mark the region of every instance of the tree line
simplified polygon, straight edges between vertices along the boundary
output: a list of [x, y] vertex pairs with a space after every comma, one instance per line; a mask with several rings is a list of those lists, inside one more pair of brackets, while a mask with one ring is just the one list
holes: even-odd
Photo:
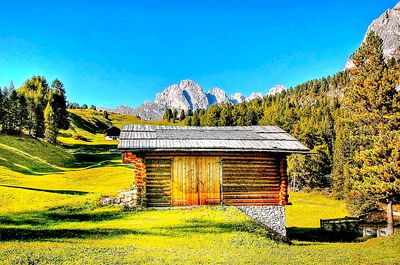
[[86, 109], [97, 110], [97, 107], [96, 106], [92, 104], [91, 106], [90, 104], [90, 108], [87, 104], [84, 104], [80, 105], [79, 103], [71, 102], [67, 102], [67, 109]]
[[[400, 199], [400, 71], [398, 62], [393, 59], [385, 61], [383, 55], [382, 40], [372, 31], [361, 46], [351, 57], [356, 67], [325, 78], [309, 81], [275, 95], [235, 105], [229, 104], [214, 104], [206, 110], [196, 110], [192, 116], [186, 117], [183, 123], [190, 126], [237, 126], [260, 125], [276, 125], [287, 131], [311, 149], [311, 155], [293, 155], [288, 158], [288, 172], [292, 189], [326, 189], [337, 198], [347, 200], [349, 208], [353, 213], [360, 214], [379, 207], [382, 203], [387, 205], [388, 221], [393, 223], [391, 206]], [[393, 227], [387, 230], [389, 234], [393, 232]]]
[[179, 117], [178, 114], [178, 110], [176, 109], [166, 108], [163, 115], [163, 119], [168, 121], [169, 122], [173, 121], [172, 122], [174, 123], [178, 121], [178, 120], [181, 121], [185, 120], [186, 117], [191, 117], [193, 114], [192, 110], [189, 109], [186, 113], [183, 109], [179, 111]]
[[55, 143], [60, 130], [65, 130], [69, 128], [69, 122], [67, 108], [66, 92], [63, 84], [60, 80], [55, 79], [50, 86], [44, 77], [40, 76], [34, 76], [29, 79], [17, 90], [13, 83], [0, 89], [0, 129], [3, 134], [18, 135], [24, 132], [33, 137], [38, 138], [42, 138], [51, 143]]

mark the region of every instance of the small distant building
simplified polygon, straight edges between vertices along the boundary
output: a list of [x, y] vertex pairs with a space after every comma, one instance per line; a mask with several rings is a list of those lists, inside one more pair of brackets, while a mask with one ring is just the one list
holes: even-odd
[[120, 129], [114, 126], [112, 126], [110, 127], [104, 131], [104, 134], [105, 140], [118, 140], [120, 135], [121, 131]]

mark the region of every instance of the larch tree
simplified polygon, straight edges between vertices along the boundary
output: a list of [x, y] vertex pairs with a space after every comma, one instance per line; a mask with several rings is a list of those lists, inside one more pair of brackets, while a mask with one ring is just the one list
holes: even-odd
[[173, 122], [175, 123], [178, 115], [178, 113], [177, 109], [174, 109], [172, 115]]
[[185, 111], [182, 109], [180, 112], [179, 120], [182, 121], [186, 118]]
[[53, 90], [51, 94], [52, 95], [53, 103], [53, 109], [55, 117], [56, 127], [57, 128], [56, 133], [58, 135], [59, 130], [67, 130], [69, 127], [69, 117], [67, 109], [67, 107], [66, 92], [63, 84], [60, 80], [56, 79], [52, 82], [52, 86]]
[[169, 121], [171, 120], [172, 116], [172, 112], [170, 108], [166, 108], [164, 112], [163, 119]]
[[200, 121], [199, 114], [195, 112], [192, 117], [191, 124], [191, 126], [200, 126]]
[[57, 130], [58, 132], [56, 116], [54, 109], [54, 99], [52, 93], [50, 96], [44, 112], [45, 126], [45, 140], [49, 142], [50, 143], [55, 143], [57, 138]]
[[[400, 190], [399, 157], [400, 148], [399, 144], [400, 122], [400, 93], [396, 91], [396, 85], [399, 81], [399, 69], [387, 66], [383, 56], [382, 39], [372, 31], [364, 42], [352, 57], [355, 67], [351, 72], [351, 80], [349, 88], [345, 93], [343, 102], [341, 119], [348, 129], [347, 136], [351, 150], [348, 164], [351, 190], [349, 196], [354, 204], [352, 209], [357, 209], [361, 212], [366, 211], [362, 206], [368, 206], [374, 203], [385, 203], [387, 207], [387, 235], [393, 235], [393, 215], [392, 206], [395, 201], [399, 199]], [[356, 197], [363, 198], [363, 203], [357, 203]], [[364, 203], [365, 199], [372, 203]]]
[[104, 111], [103, 114], [104, 118], [108, 120], [109, 118], [109, 113], [106, 111]]
[[22, 94], [18, 94], [18, 115], [17, 115], [19, 127], [20, 127], [19, 130], [21, 133], [23, 129], [26, 128], [28, 119], [28, 110], [27, 101], [24, 95]]
[[5, 87], [2, 101], [2, 117], [1, 122], [2, 128], [2, 132], [8, 134], [20, 134], [22, 130], [22, 126], [21, 121], [19, 114], [20, 106], [19, 97], [12, 81], [9, 87]]
[[23, 95], [26, 99], [27, 103], [27, 107], [28, 117], [26, 125], [26, 129], [28, 129], [30, 135], [36, 137], [43, 138], [45, 129], [44, 112], [45, 107], [46, 109], [48, 94], [50, 89], [47, 82], [45, 78], [40, 76], [34, 76], [25, 82], [21, 88], [19, 88], [18, 93]]

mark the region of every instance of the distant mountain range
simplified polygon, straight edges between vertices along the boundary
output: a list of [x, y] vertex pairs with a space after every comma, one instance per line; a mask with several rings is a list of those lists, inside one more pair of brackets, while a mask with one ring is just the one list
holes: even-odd
[[156, 94], [155, 101], [153, 102], [146, 102], [136, 108], [132, 108], [128, 106], [120, 106], [113, 108], [97, 107], [98, 110], [106, 111], [137, 116], [144, 120], [154, 120], [161, 119], [166, 108], [188, 111], [190, 109], [194, 111], [200, 109], [207, 109], [210, 105], [218, 103], [231, 103], [236, 104], [270, 95], [282, 92], [286, 87], [282, 85], [278, 85], [270, 89], [268, 93], [264, 94], [260, 92], [254, 93], [247, 97], [240, 93], [236, 93], [228, 97], [225, 91], [217, 87], [211, 89], [206, 93], [199, 84], [191, 80], [183, 80], [178, 84], [170, 85], [161, 92]]

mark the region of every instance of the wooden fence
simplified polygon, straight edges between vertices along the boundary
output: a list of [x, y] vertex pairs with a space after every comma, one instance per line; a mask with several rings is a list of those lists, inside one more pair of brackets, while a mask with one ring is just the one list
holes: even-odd
[[337, 232], [354, 233], [358, 233], [358, 224], [361, 220], [357, 217], [351, 217], [347, 216], [343, 218], [325, 219], [321, 219], [320, 222], [320, 227], [322, 231], [335, 233]]

